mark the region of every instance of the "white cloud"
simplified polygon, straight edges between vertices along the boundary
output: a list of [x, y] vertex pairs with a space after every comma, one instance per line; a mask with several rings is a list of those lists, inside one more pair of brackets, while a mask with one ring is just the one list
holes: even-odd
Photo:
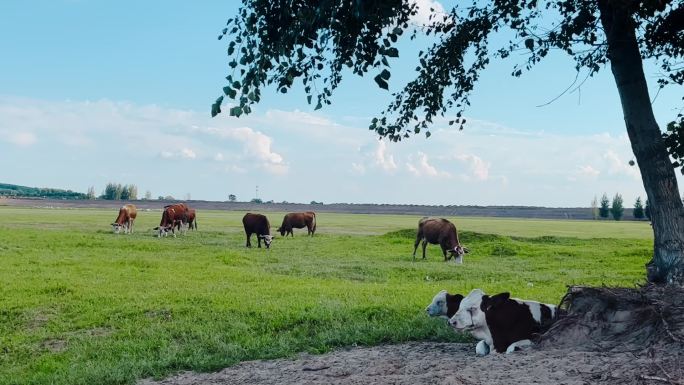
[[36, 143], [37, 139], [36, 135], [31, 132], [0, 132], [0, 135], [8, 142], [18, 146], [25, 147], [30, 146]]
[[352, 166], [351, 172], [354, 174], [358, 175], [362, 175], [365, 174], [366, 170], [366, 169], [364, 165], [360, 163], [352, 162], [351, 166]]
[[641, 180], [640, 174], [639, 170], [637, 166], [630, 166], [627, 160], [625, 160], [618, 155], [613, 149], [605, 151], [603, 158], [608, 164], [608, 172], [612, 174], [625, 175], [635, 179], [636, 180]]
[[389, 172], [393, 172], [397, 169], [397, 165], [394, 159], [393, 155], [388, 153], [387, 145], [384, 140], [380, 140], [376, 149], [374, 153], [374, 158], [375, 164], [385, 171]]
[[288, 173], [289, 167], [285, 162], [283, 156], [277, 153], [272, 150], [273, 139], [266, 135], [249, 127], [225, 128], [220, 128], [208, 127], [205, 132], [224, 138], [238, 141], [243, 144], [244, 154], [251, 159], [257, 160], [260, 167], [267, 172], [278, 175], [282, 175]]
[[223, 154], [219, 152], [220, 153], [216, 153], [213, 158], [215, 161], [220, 162], [224, 160], [224, 156]]
[[458, 154], [455, 158], [460, 161], [466, 164], [469, 168], [470, 174], [468, 175], [473, 177], [477, 180], [483, 181], [489, 179], [489, 175], [490, 163], [484, 161], [479, 157], [475, 155], [469, 154]]
[[573, 175], [568, 176], [568, 180], [572, 181], [576, 181], [580, 178], [595, 180], [601, 173], [601, 171], [589, 165], [579, 166]]
[[[430, 15], [435, 15], [442, 16], [445, 14], [445, 10], [439, 1], [433, 0], [410, 0], [417, 5], [418, 9], [417, 14], [410, 19], [415, 23], [421, 25], [427, 25], [431, 23], [430, 19]], [[431, 11], [432, 8], [435, 11]], [[433, 17], [433, 22], [435, 21]]]
[[188, 148], [182, 148], [177, 151], [172, 151], [164, 150], [166, 151], [161, 151], [159, 155], [163, 158], [168, 159], [194, 159], [197, 157], [196, 153], [192, 150]]
[[428, 156], [422, 152], [418, 152], [417, 157], [417, 161], [413, 165], [413, 156], [409, 154], [409, 162], [406, 163], [407, 170], [415, 176], [440, 177], [448, 178], [452, 176], [447, 172], [442, 171], [438, 171], [434, 166], [429, 163]]

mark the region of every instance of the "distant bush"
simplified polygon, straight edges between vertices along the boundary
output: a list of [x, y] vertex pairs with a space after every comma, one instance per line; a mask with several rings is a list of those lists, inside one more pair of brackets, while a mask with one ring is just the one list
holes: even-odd
[[41, 188], [29, 187], [17, 185], [0, 183], [0, 196], [21, 197], [34, 197], [60, 199], [86, 199], [88, 198], [87, 194], [71, 191], [73, 190], [67, 190], [48, 188]]
[[645, 216], [643, 205], [640, 197], [638, 197], [634, 205], [633, 215], [635, 219], [643, 219]]
[[601, 199], [599, 211], [599, 216], [602, 218], [608, 218], [610, 210], [609, 206], [609, 202], [610, 202], [606, 194], [607, 193], [604, 193]]

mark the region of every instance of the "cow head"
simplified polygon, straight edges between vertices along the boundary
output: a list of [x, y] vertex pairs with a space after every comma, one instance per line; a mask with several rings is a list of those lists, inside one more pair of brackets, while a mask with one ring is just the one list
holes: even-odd
[[473, 289], [461, 302], [458, 311], [453, 315], [449, 321], [450, 325], [455, 329], [460, 331], [463, 330], [469, 331], [480, 328], [486, 325], [485, 315], [481, 308], [482, 299], [485, 294], [481, 289]]
[[275, 237], [270, 235], [259, 235], [259, 238], [263, 240], [266, 248], [269, 249], [270, 249], [270, 245]]
[[458, 309], [463, 298], [464, 298], [461, 294], [450, 295], [445, 289], [435, 295], [430, 305], [427, 306], [426, 311], [429, 316], [434, 317], [445, 317], [447, 318], [453, 315]]
[[113, 232], [116, 234], [119, 234], [121, 230], [122, 230], [124, 226], [121, 224], [115, 223], [110, 224], [112, 225]]
[[286, 231], [282, 226], [277, 229], [277, 232], [280, 232], [281, 236], [285, 236]]
[[481, 310], [486, 313], [491, 312], [500, 307], [506, 304], [510, 297], [510, 293], [505, 292], [503, 293], [497, 294], [493, 296], [484, 295], [481, 302], [480, 307]]
[[461, 244], [457, 245], [452, 249], [448, 250], [450, 254], [449, 253], [449, 258], [453, 258], [456, 263], [461, 264], [463, 263], [463, 256], [468, 253], [469, 253], [469, 249], [462, 246]]

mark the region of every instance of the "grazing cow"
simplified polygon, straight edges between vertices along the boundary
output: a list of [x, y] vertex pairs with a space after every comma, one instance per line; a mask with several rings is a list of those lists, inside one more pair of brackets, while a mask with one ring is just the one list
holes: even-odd
[[251, 247], [251, 243], [250, 239], [252, 234], [257, 234], [258, 246], [261, 249], [261, 242], [262, 238], [267, 249], [270, 249], [270, 245], [274, 237], [270, 235], [270, 224], [267, 217], [261, 214], [246, 213], [243, 219], [243, 224], [246, 235], [246, 247]]
[[510, 293], [501, 293], [490, 297], [479, 289], [475, 289], [462, 300], [458, 310], [450, 320], [450, 324], [454, 329], [468, 331], [476, 338], [484, 340], [486, 344], [498, 353], [510, 353], [524, 346], [531, 345], [531, 339], [544, 330], [552, 323], [556, 314], [556, 306], [532, 301], [510, 298]]
[[187, 212], [186, 213], [186, 219], [188, 227], [188, 229], [197, 230], [196, 210], [194, 209], [188, 208]]
[[[439, 317], [449, 319], [457, 312], [464, 296], [460, 294], [451, 295], [445, 290], [440, 290], [434, 297], [430, 305], [427, 306], [426, 311], [430, 317]], [[485, 355], [489, 353], [490, 349], [483, 339], [476, 344], [476, 353], [479, 355]]]
[[122, 229], [124, 233], [133, 233], [133, 225], [137, 215], [137, 209], [135, 205], [131, 204], [126, 204], [120, 208], [118, 216], [114, 223], [112, 223], [114, 233], [119, 233]]
[[310, 212], [294, 213], [289, 213], [284, 216], [282, 224], [277, 230], [283, 236], [287, 236], [289, 233], [293, 238], [293, 228], [296, 228], [300, 229], [306, 227], [308, 231], [308, 235], [313, 236], [315, 232], [316, 228], [316, 213], [308, 211]]
[[[443, 253], [445, 262], [452, 258], [458, 263], [463, 263], [463, 255], [470, 251], [461, 245], [458, 236], [457, 230], [454, 224], [443, 218], [432, 218], [424, 217], [419, 222], [418, 230], [416, 240], [414, 246], [413, 259], [415, 262], [415, 255], [418, 245], [422, 241], [422, 255], [424, 260], [427, 243], [440, 245]], [[449, 252], [449, 256], [447, 258], [447, 252]]]
[[175, 231], [176, 227], [180, 228], [183, 223], [187, 223], [187, 216], [188, 206], [182, 203], [169, 205], [164, 207], [161, 220], [159, 226], [153, 229], [159, 231], [158, 236], [166, 236], [170, 230], [175, 238]]

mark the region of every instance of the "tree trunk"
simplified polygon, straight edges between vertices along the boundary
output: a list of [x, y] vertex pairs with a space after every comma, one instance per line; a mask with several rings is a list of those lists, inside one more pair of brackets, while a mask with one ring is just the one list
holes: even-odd
[[654, 283], [669, 283], [684, 286], [684, 208], [681, 201], [674, 169], [662, 140], [662, 135], [654, 117], [635, 31], [636, 27], [629, 9], [630, 1], [599, 0], [601, 22], [606, 33], [608, 44], [608, 56], [621, 101], [625, 121], [632, 148], [640, 169], [643, 183], [651, 206], [651, 218], [654, 237], [654, 252], [651, 260], [647, 265], [647, 280]]

